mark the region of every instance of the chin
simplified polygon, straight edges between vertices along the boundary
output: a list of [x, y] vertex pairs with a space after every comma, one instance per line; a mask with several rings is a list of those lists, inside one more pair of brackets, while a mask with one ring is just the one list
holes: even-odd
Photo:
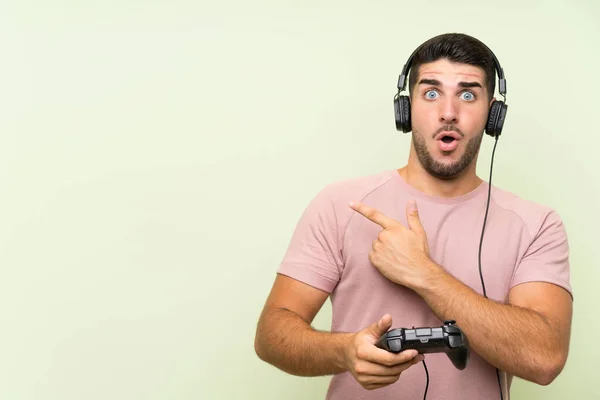
[[448, 166], [454, 164], [458, 164], [464, 156], [464, 152], [460, 151], [460, 149], [456, 149], [450, 152], [443, 152], [436, 148], [433, 152], [430, 152], [434, 161], [437, 163]]
[[430, 154], [427, 156], [420, 159], [421, 164], [428, 173], [438, 179], [443, 180], [451, 180], [459, 178], [465, 174], [470, 164], [464, 156], [464, 154], [455, 151], [448, 155], [443, 155], [439, 153]]
[[448, 165], [425, 165], [424, 167], [427, 172], [433, 177], [440, 180], [449, 181], [455, 180], [460, 178], [464, 176], [467, 172], [468, 168], [453, 163]]

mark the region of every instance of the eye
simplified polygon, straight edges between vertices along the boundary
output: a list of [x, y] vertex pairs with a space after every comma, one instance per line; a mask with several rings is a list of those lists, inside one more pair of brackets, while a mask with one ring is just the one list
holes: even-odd
[[429, 91], [425, 92], [425, 97], [428, 99], [432, 100], [436, 98], [437, 98], [438, 94], [435, 90], [427, 90]]
[[464, 92], [461, 94], [461, 98], [464, 100], [468, 101], [472, 101], [475, 99], [475, 95], [471, 92]]

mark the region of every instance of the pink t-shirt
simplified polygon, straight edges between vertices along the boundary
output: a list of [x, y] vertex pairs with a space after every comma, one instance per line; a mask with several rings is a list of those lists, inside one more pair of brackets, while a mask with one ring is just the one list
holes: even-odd
[[[413, 198], [417, 201], [420, 219], [427, 235], [431, 258], [478, 293], [483, 294], [478, 267], [478, 250], [489, 185], [485, 182], [470, 193], [455, 198], [443, 198], [426, 195], [406, 183], [396, 170], [329, 184], [312, 200], [300, 218], [278, 272], [330, 293], [332, 316], [331, 331], [356, 332], [374, 323], [387, 312], [393, 317], [393, 327], [435, 327], [443, 325], [422, 299], [411, 290], [390, 282], [371, 265], [368, 256], [373, 242], [382, 228], [348, 207], [349, 201], [360, 201], [405, 224], [406, 203]], [[482, 251], [482, 270], [488, 298], [506, 302], [509, 290], [520, 283], [532, 281], [545, 281], [561, 286], [570, 293], [569, 248], [564, 225], [555, 211], [493, 187]], [[430, 380], [427, 399], [475, 400], [500, 398], [496, 369], [472, 351], [467, 369], [457, 371], [444, 353], [425, 355]], [[327, 396], [327, 400], [385, 400], [422, 399], [427, 378], [421, 363], [406, 370], [395, 384], [372, 391], [362, 388], [349, 372], [332, 376]], [[513, 377], [501, 373], [505, 400]]]

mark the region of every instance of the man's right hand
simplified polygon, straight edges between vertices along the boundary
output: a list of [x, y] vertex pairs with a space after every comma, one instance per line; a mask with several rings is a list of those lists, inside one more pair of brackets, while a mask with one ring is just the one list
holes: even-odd
[[401, 373], [413, 365], [423, 360], [423, 355], [419, 355], [416, 350], [406, 350], [400, 353], [395, 354], [379, 348], [376, 345], [377, 340], [392, 327], [392, 317], [386, 314], [377, 322], [352, 336], [346, 350], [346, 359], [347, 369], [364, 388], [370, 390], [377, 389], [391, 384], [397, 381]]

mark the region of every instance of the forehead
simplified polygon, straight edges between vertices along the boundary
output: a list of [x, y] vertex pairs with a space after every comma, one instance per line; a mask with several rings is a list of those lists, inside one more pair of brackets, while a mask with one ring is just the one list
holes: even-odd
[[433, 62], [422, 64], [419, 68], [417, 79], [417, 84], [420, 79], [435, 79], [452, 84], [450, 83], [463, 81], [478, 82], [483, 86], [485, 82], [485, 71], [480, 67], [467, 64], [457, 63], [451, 62], [446, 59], [441, 59]]

